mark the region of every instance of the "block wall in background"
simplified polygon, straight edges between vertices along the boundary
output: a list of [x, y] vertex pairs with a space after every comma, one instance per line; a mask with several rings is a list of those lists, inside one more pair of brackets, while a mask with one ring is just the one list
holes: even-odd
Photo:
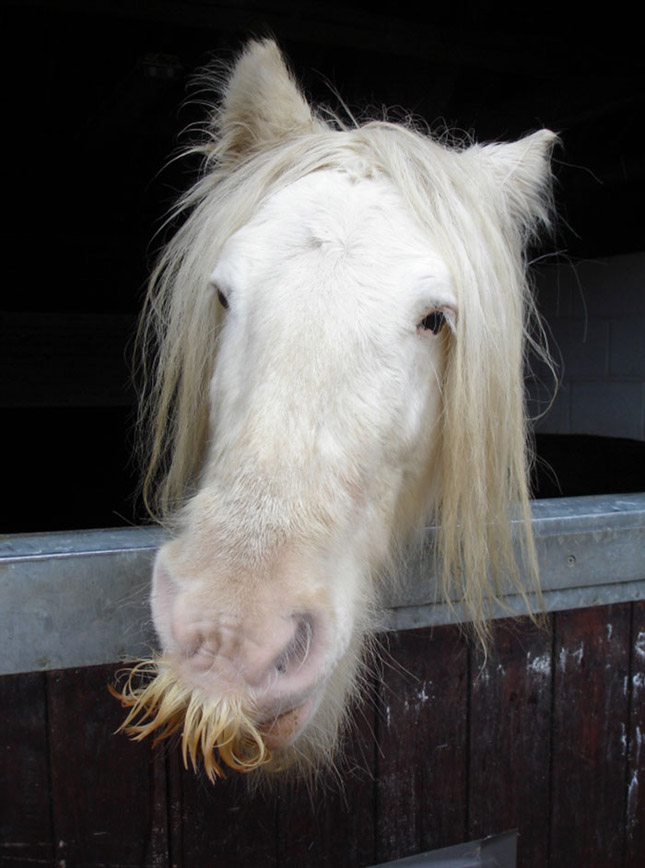
[[[584, 434], [645, 440], [645, 252], [545, 267], [535, 274], [539, 306], [546, 323], [551, 351], [558, 365], [561, 384], [553, 406], [536, 424], [537, 432], [555, 434]], [[538, 366], [530, 383], [530, 408], [532, 417], [546, 409], [553, 385], [545, 370]]]

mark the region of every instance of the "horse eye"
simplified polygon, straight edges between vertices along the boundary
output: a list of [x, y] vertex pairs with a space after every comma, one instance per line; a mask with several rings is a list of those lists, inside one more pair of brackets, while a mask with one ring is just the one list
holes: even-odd
[[217, 297], [223, 309], [228, 310], [229, 308], [229, 302], [228, 300], [220, 288], [217, 288]]
[[446, 318], [444, 313], [440, 311], [433, 311], [423, 318], [419, 324], [418, 328], [424, 331], [429, 331], [436, 335], [440, 333], [446, 322]]

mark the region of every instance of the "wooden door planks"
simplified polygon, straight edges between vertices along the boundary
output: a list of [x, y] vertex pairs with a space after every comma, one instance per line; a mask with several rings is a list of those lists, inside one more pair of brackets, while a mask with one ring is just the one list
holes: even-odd
[[3, 677], [0, 681], [0, 864], [10, 866], [145, 868], [194, 868], [256, 864], [286, 868], [331, 864], [355, 868], [518, 827], [520, 863], [532, 866], [611, 865], [640, 868], [645, 843], [645, 602], [554, 614], [551, 632], [537, 630], [526, 620], [496, 622], [492, 649], [487, 661], [456, 627], [409, 631], [386, 637], [384, 663], [372, 679], [378, 696], [376, 711], [367, 703], [355, 713], [356, 730], [347, 740], [345, 788], [309, 794], [303, 786], [249, 793], [245, 779], [235, 777], [214, 786], [183, 768], [176, 744], [153, 749], [115, 734], [124, 714], [106, 688], [117, 666]]
[[46, 676], [42, 673], [30, 673], [25, 675], [11, 675], [0, 678], [0, 864], [10, 866], [47, 864], [53, 862], [53, 832], [51, 818], [51, 798], [49, 768], [49, 742], [47, 721]]
[[494, 623], [490, 654], [486, 659], [480, 648], [473, 648], [472, 677], [470, 711], [470, 756], [468, 809], [469, 819], [468, 839], [474, 839], [516, 828], [521, 830], [518, 846], [518, 862], [537, 867], [547, 865], [549, 818], [549, 769], [551, 743], [552, 662], [550, 629], [539, 629], [525, 619], [518, 623], [506, 620]]
[[552, 787], [550, 865], [554, 868], [582, 865], [588, 868], [622, 865], [625, 835], [627, 736], [629, 729], [629, 671], [631, 618], [630, 603], [608, 607], [570, 611], [555, 615]]
[[629, 726], [629, 742], [627, 772], [626, 822], [625, 827], [626, 841], [625, 868], [641, 868], [645, 851], [645, 601], [633, 604], [631, 642], [630, 680], [631, 696]]
[[454, 627], [440, 627], [433, 630], [425, 629], [402, 632], [389, 637], [389, 651], [385, 659], [377, 731], [379, 751], [377, 757], [377, 807], [376, 824], [378, 861], [385, 861], [463, 841], [466, 832], [467, 708], [468, 655], [464, 637]]
[[278, 864], [284, 868], [316, 868], [321, 865], [348, 866], [369, 865], [375, 863], [375, 794], [373, 777], [374, 759], [374, 734], [375, 728], [373, 703], [367, 701], [354, 710], [353, 723], [345, 741], [344, 755], [339, 757], [337, 769], [324, 774], [321, 791], [309, 793], [303, 786], [290, 788], [279, 794], [278, 811]]
[[161, 756], [153, 751], [150, 744], [135, 744], [123, 735], [115, 734], [123, 718], [123, 711], [107, 690], [116, 666], [99, 666], [84, 669], [59, 671], [49, 675], [49, 685], [52, 803], [57, 864], [87, 868], [94, 866], [140, 866], [144, 868], [161, 868], [165, 865], [167, 848], [166, 793], [165, 773]]

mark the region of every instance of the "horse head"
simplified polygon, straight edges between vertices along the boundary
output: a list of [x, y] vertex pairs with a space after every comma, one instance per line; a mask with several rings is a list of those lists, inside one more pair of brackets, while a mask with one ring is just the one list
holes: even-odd
[[[535, 569], [528, 518], [522, 365], [532, 304], [526, 288], [524, 246], [534, 228], [548, 220], [548, 156], [555, 136], [545, 130], [511, 144], [447, 146], [412, 128], [378, 121], [348, 128], [322, 120], [304, 99], [272, 41], [250, 43], [224, 82], [222, 102], [205, 131], [203, 176], [180, 205], [191, 212], [159, 261], [144, 314], [143, 343], [156, 357], [146, 408], [151, 421], [149, 486], [171, 536], [156, 556], [150, 606], [163, 652], [136, 667], [119, 695], [131, 711], [125, 725], [136, 738], [182, 731], [183, 755], [215, 778], [225, 765], [240, 770], [312, 769], [333, 757], [350, 698], [358, 689], [364, 649], [377, 624], [380, 594], [403, 540], [431, 517], [440, 524], [438, 551], [444, 586], [455, 586], [484, 636], [485, 600], [497, 584]], [[518, 568], [511, 518], [524, 520], [524, 556]]]

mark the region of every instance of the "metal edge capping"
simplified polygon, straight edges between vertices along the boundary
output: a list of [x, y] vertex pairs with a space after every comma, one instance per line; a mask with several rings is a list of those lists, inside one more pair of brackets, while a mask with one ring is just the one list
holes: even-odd
[[[148, 588], [152, 556], [164, 537], [158, 529], [146, 527], [44, 534], [25, 534], [0, 537], [0, 674], [80, 667], [115, 662], [147, 653], [155, 640], [148, 612]], [[640, 494], [557, 499], [533, 502], [533, 524], [543, 580], [544, 611], [554, 611], [645, 599], [645, 493]], [[464, 622], [459, 605], [435, 601], [430, 549], [433, 532], [429, 528], [428, 543], [406, 569], [399, 591], [387, 604], [380, 627], [385, 631]], [[526, 606], [518, 596], [510, 593], [491, 608], [490, 618], [527, 614]]]

